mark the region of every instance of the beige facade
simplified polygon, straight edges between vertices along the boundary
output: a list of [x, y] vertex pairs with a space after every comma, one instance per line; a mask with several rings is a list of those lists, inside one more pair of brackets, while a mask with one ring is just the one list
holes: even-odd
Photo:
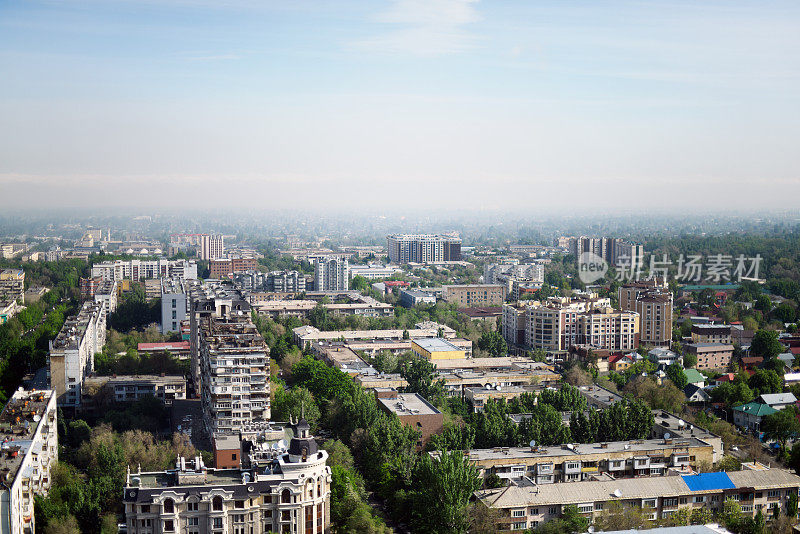
[[732, 361], [734, 346], [728, 344], [714, 343], [694, 343], [685, 345], [685, 352], [696, 355], [698, 362], [696, 366], [697, 369], [727, 369]]
[[695, 480], [700, 481], [706, 475], [718, 475], [710, 472], [695, 478], [691, 476], [675, 476], [623, 479], [608, 481], [591, 481], [562, 484], [515, 486], [476, 492], [477, 498], [486, 506], [497, 509], [500, 515], [498, 530], [521, 531], [530, 528], [536, 528], [546, 522], [561, 516], [566, 505], [576, 506], [579, 512], [591, 521], [615, 503], [625, 508], [642, 508], [648, 519], [654, 521], [668, 518], [681, 509], [704, 509], [716, 514], [721, 511], [726, 500], [730, 499], [739, 502], [744, 517], [753, 517], [760, 510], [769, 518], [773, 507], [785, 507], [791, 494], [797, 494], [800, 487], [800, 477], [787, 471], [776, 469], [734, 471], [725, 473], [724, 477], [729, 479], [725, 489], [696, 489]]
[[471, 285], [447, 285], [443, 286], [443, 298], [449, 302], [453, 302], [462, 307], [500, 306], [504, 303], [507, 296], [508, 290], [507, 286], [494, 284], [473, 284]]
[[621, 286], [618, 293], [620, 309], [637, 312], [639, 316], [639, 336], [641, 344], [651, 346], [669, 346], [672, 339], [673, 311], [673, 296], [661, 280], [646, 280], [629, 283]]
[[600, 349], [627, 351], [637, 349], [639, 340], [638, 314], [634, 312], [615, 310], [609, 307], [592, 308], [588, 311], [583, 303], [562, 305], [554, 304], [530, 307], [527, 313], [526, 344], [532, 348], [539, 348], [549, 351], [562, 351], [576, 345], [587, 345]]

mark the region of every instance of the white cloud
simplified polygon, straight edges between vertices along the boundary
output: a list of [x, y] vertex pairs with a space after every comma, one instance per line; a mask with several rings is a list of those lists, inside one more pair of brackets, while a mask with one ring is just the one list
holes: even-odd
[[474, 47], [477, 38], [464, 27], [480, 19], [475, 5], [479, 0], [393, 0], [391, 7], [376, 18], [377, 23], [393, 27], [388, 32], [354, 43], [356, 47], [376, 52], [389, 53], [408, 53], [419, 56], [436, 56], [460, 52]]

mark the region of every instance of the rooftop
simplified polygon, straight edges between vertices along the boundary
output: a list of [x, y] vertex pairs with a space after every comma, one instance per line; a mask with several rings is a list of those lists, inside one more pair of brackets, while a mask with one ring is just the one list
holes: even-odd
[[0, 413], [0, 441], [2, 441], [2, 453], [0, 453], [0, 477], [9, 477], [4, 480], [13, 481], [16, 477], [24, 458], [30, 450], [34, 443], [33, 439], [40, 424], [53, 423], [45, 419], [48, 403], [55, 392], [48, 390], [35, 390], [29, 391], [17, 390]]
[[378, 398], [377, 400], [387, 408], [391, 412], [399, 416], [420, 415], [429, 415], [442, 413], [417, 393], [398, 393], [394, 398]]
[[414, 340], [413, 343], [417, 345], [421, 348], [429, 352], [442, 352], [459, 351], [463, 350], [443, 338], [434, 337], [432, 338], [422, 338]]
[[475, 449], [468, 451], [468, 458], [473, 461], [484, 461], [504, 459], [515, 460], [548, 457], [574, 457], [586, 455], [606, 455], [611, 453], [628, 452], [654, 453], [660, 451], [682, 450], [691, 447], [711, 447], [711, 445], [697, 438], [687, 438], [685, 439], [659, 439], [624, 441], [603, 443], [577, 444], [544, 447], [540, 446], [534, 449], [530, 447], [499, 447], [491, 449]]

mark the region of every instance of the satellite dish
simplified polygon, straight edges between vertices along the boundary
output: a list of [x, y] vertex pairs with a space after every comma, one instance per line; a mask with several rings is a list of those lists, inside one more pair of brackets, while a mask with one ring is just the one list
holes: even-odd
[[530, 447], [532, 448], [536, 446], [536, 442], [535, 440], [531, 440], [529, 444]]
[[622, 495], [622, 493], [620, 489], [615, 489], [614, 493], [613, 494], [616, 498], [620, 498]]
[[671, 436], [672, 435], [668, 432], [667, 431], [664, 435], [664, 439], [669, 439]]

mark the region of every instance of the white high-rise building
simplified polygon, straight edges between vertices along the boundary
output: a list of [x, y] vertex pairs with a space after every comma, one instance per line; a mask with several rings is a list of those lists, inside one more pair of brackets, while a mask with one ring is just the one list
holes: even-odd
[[77, 315], [67, 319], [55, 340], [50, 342], [49, 367], [51, 388], [56, 391], [59, 406], [76, 407], [80, 405], [82, 384], [85, 377], [94, 371], [94, 355], [102, 350], [106, 337], [106, 311], [104, 302], [86, 301]]
[[315, 291], [343, 291], [349, 289], [349, 267], [347, 258], [333, 257], [319, 257], [314, 259], [315, 267]]
[[200, 236], [200, 259], [205, 260], [219, 259], [224, 258], [224, 235], [214, 235], [204, 234]]

